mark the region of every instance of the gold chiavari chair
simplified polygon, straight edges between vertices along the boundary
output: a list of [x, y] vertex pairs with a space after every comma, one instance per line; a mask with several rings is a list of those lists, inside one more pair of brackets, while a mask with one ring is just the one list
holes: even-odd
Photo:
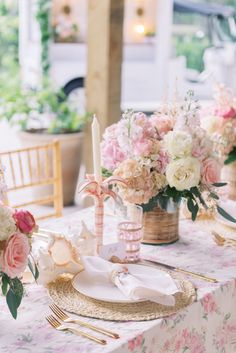
[[[50, 212], [42, 215], [38, 215], [34, 212], [35, 217], [37, 220], [52, 217], [60, 217], [62, 213], [63, 202], [62, 189], [61, 158], [60, 144], [59, 141], [53, 141], [52, 143], [24, 148], [10, 151], [0, 152], [0, 163], [5, 169], [4, 173], [5, 181], [7, 185], [7, 190], [4, 202], [14, 208], [28, 208], [35, 204], [35, 211], [39, 205], [53, 205], [53, 207], [46, 207], [45, 210], [50, 209]], [[37, 195], [35, 191], [37, 187]], [[15, 195], [13, 196], [13, 191]]]

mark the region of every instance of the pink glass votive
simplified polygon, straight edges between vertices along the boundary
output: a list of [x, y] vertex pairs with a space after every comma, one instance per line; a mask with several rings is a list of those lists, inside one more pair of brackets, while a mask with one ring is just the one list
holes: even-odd
[[140, 257], [140, 246], [142, 238], [142, 227], [143, 226], [138, 223], [130, 221], [123, 221], [118, 224], [118, 237], [119, 241], [124, 242], [125, 244], [126, 253], [125, 262], [129, 262], [133, 263], [139, 261]]

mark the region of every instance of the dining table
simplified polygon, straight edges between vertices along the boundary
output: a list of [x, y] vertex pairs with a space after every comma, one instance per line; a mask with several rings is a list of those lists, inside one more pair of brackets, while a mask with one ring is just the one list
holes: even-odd
[[[148, 321], [117, 322], [85, 317], [79, 317], [89, 323], [95, 324], [119, 334], [120, 339], [106, 338], [108, 345], [102, 346], [83, 337], [71, 333], [59, 332], [49, 325], [45, 318], [50, 312], [49, 306], [52, 302], [49, 296], [47, 288], [36, 283], [25, 284], [25, 293], [16, 320], [13, 319], [7, 307], [4, 297], [0, 297], [0, 353], [125, 353], [231, 353], [236, 352], [236, 247], [217, 246], [212, 236], [211, 230], [217, 230], [217, 222], [211, 222], [207, 228], [202, 221], [194, 221], [181, 217], [179, 224], [179, 241], [168, 245], [141, 245], [141, 256], [149, 257], [160, 262], [217, 279], [216, 283], [185, 275], [194, 285], [196, 289], [196, 300], [190, 305], [170, 316]], [[89, 207], [57, 219], [52, 219], [44, 222], [43, 227], [64, 234], [69, 234], [71, 230], [79, 227], [82, 220], [89, 228], [93, 230], [94, 208]], [[116, 229], [114, 217], [108, 213], [105, 213], [104, 226], [104, 243], [106, 244], [116, 241]]]

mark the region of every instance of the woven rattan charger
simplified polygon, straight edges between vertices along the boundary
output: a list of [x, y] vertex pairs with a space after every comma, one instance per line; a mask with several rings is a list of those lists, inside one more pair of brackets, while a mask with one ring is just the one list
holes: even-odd
[[106, 302], [93, 299], [83, 295], [74, 289], [71, 282], [72, 278], [67, 276], [60, 277], [55, 281], [49, 284], [48, 287], [49, 294], [52, 300], [61, 308], [72, 313], [88, 317], [106, 320], [117, 321], [142, 321], [156, 319], [171, 315], [176, 313], [196, 300], [196, 292], [194, 286], [190, 281], [185, 279], [183, 275], [167, 271], [174, 279], [178, 280], [182, 292], [176, 293], [175, 295], [176, 303], [173, 307], [163, 305], [148, 301], [137, 303], [125, 303], [125, 304]]

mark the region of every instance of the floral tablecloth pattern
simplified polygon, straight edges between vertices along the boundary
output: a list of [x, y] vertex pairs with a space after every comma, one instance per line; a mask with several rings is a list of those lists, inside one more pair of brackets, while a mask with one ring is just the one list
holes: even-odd
[[[157, 320], [144, 322], [109, 322], [83, 318], [90, 322], [97, 323], [120, 334], [121, 339], [117, 340], [107, 339], [107, 346], [100, 346], [81, 337], [70, 334], [58, 332], [49, 326], [44, 316], [50, 312], [48, 307], [50, 300], [44, 287], [34, 284], [26, 285], [26, 295], [19, 310], [18, 318], [15, 322], [12, 318], [5, 305], [4, 298], [0, 297], [0, 353], [25, 353], [29, 352], [38, 353], [125, 353], [129, 352], [134, 353], [231, 353], [236, 352], [236, 248], [218, 247], [213, 241], [210, 233], [205, 230], [200, 222], [193, 223], [188, 220], [180, 220], [180, 241], [167, 246], [158, 246], [142, 245], [142, 252], [160, 261], [205, 274], [218, 279], [220, 283], [213, 284], [208, 282], [192, 279], [197, 288], [197, 301], [178, 313], [169, 317]], [[80, 220], [84, 220], [89, 227], [93, 228], [93, 209], [87, 209], [57, 220], [49, 221], [43, 226], [62, 232], [67, 232], [72, 229], [79, 228]], [[106, 242], [111, 242], [115, 240], [116, 227], [114, 218], [107, 214], [105, 224]]]

